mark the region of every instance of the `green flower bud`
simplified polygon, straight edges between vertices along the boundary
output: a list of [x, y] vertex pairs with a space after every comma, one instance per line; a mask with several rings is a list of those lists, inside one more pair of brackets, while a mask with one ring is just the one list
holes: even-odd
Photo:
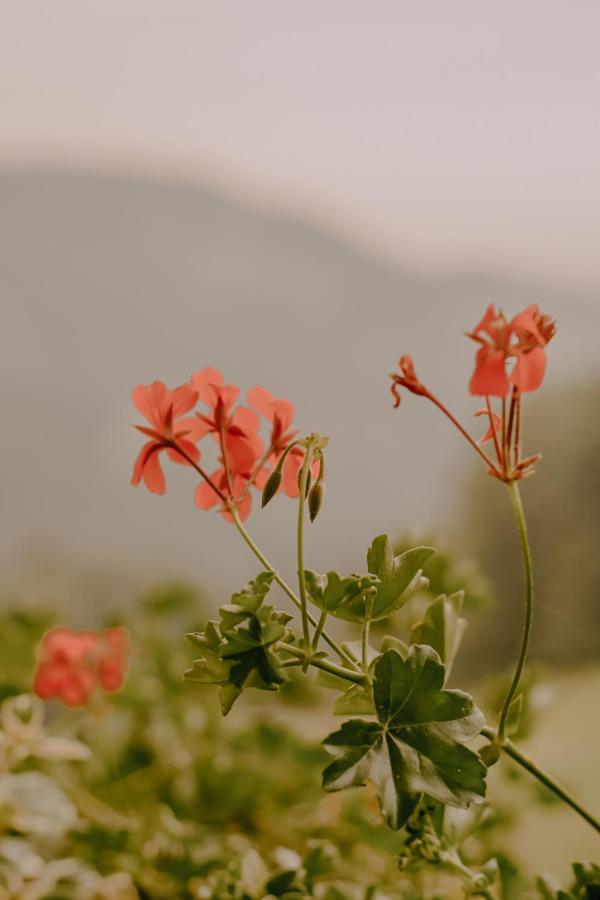
[[282, 474], [281, 467], [278, 467], [273, 470], [266, 481], [262, 494], [262, 499], [261, 504], [263, 509], [275, 495], [279, 489], [282, 481]]
[[317, 481], [310, 491], [308, 498], [308, 503], [309, 515], [311, 522], [314, 521], [320, 510], [323, 499], [323, 489], [321, 481]]

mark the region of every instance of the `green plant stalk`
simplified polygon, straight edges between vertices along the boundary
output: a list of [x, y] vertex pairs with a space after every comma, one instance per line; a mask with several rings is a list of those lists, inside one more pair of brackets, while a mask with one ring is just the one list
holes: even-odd
[[[518, 749], [510, 739], [505, 738], [501, 745], [501, 750], [514, 761], [531, 774], [590, 824], [600, 834], [600, 821], [586, 809], [532, 759]], [[492, 743], [498, 743], [496, 734], [494, 730], [486, 726], [480, 732]]]
[[312, 657], [303, 650], [280, 641], [277, 645], [277, 649], [281, 651], [290, 653], [299, 663], [306, 662], [306, 663], [345, 680], [356, 684], [365, 685], [369, 684], [369, 679], [367, 675], [360, 672], [354, 671], [338, 665], [334, 663], [330, 660], [322, 657]]
[[497, 743], [502, 744], [505, 739], [506, 722], [510, 706], [518, 689], [526, 657], [532, 630], [534, 590], [532, 561], [524, 510], [518, 485], [515, 481], [506, 483], [509, 492], [518, 529], [524, 565], [526, 593], [525, 600], [525, 619], [523, 633], [519, 655], [514, 674], [501, 711], [497, 735]]
[[297, 547], [298, 579], [303, 631], [304, 646], [307, 653], [311, 645], [308, 615], [308, 603], [305, 578], [304, 563], [304, 514], [306, 503], [306, 490], [313, 445], [309, 444], [305, 449], [305, 455], [300, 474], [297, 537]]
[[[234, 523], [238, 531], [247, 545], [266, 570], [273, 573], [275, 581], [297, 608], [301, 608], [301, 602], [292, 589], [272, 565], [253, 540], [240, 519], [236, 509], [232, 507], [230, 511]], [[334, 652], [354, 670], [359, 669], [351, 655], [340, 646], [323, 628], [322, 636]], [[308, 619], [313, 625], [317, 625], [316, 619], [307, 611]]]
[[323, 611], [320, 616], [313, 636], [313, 642], [312, 646], [313, 652], [317, 650], [319, 641], [324, 628], [324, 626], [328, 616], [327, 612]]
[[366, 602], [365, 617], [362, 624], [362, 645], [361, 668], [365, 674], [368, 670], [368, 647], [370, 627], [370, 621], [372, 613], [373, 603], [372, 599], [370, 597]]

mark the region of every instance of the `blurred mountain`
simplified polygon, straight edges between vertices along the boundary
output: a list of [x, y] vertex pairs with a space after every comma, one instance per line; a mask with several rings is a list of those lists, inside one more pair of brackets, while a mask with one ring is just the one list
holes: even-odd
[[[528, 302], [538, 302], [560, 320], [560, 334], [552, 348], [547, 389], [595, 373], [600, 307], [595, 298], [574, 296], [558, 288], [552, 296], [514, 277], [417, 272], [378, 258], [311, 223], [258, 209], [203, 185], [116, 176], [48, 171], [0, 174], [0, 270], [3, 276], [0, 321], [1, 404], [4, 423], [1, 457], [0, 509], [4, 525], [0, 556], [5, 586], [71, 593], [82, 605], [119, 599], [119, 574], [141, 584], [159, 575], [192, 577], [207, 586], [230, 591], [256, 572], [256, 565], [220, 516], [199, 512], [193, 505], [194, 480], [186, 470], [169, 471], [169, 493], [162, 499], [129, 487], [130, 468], [139, 444], [129, 395], [134, 384], [159, 378], [176, 385], [207, 364], [223, 368], [227, 379], [245, 387], [261, 384], [296, 403], [298, 428], [330, 434], [326, 505], [309, 538], [309, 565], [361, 568], [369, 541], [379, 532], [452, 530], [463, 472], [473, 461], [434, 410], [410, 396], [396, 413], [392, 408], [387, 375], [402, 352], [412, 352], [420, 375], [441, 393], [459, 413], [469, 417], [475, 407], [465, 393], [473, 352], [461, 333], [475, 323], [488, 302], [500, 303], [511, 313]], [[283, 497], [252, 518], [252, 530], [277, 565], [293, 573], [294, 512]], [[86, 592], [80, 571], [96, 572], [96, 591]], [[68, 571], [80, 573], [74, 582], [62, 577]]]

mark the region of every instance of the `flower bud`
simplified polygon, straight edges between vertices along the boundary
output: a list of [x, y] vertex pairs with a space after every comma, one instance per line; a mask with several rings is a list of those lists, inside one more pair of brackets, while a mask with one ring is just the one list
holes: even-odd
[[319, 479], [311, 489], [308, 498], [308, 505], [309, 515], [311, 522], [314, 521], [320, 510], [323, 499], [323, 490], [322, 483]]
[[264, 508], [275, 495], [279, 489], [282, 481], [282, 472], [281, 467], [277, 466], [270, 474], [265, 484], [262, 494], [261, 506]]
[[[312, 478], [310, 467], [307, 472], [305, 494], [305, 500], [310, 490]], [[298, 471], [297, 482], [298, 480], [298, 489], [300, 493], [301, 487], [303, 466], [302, 465]]]

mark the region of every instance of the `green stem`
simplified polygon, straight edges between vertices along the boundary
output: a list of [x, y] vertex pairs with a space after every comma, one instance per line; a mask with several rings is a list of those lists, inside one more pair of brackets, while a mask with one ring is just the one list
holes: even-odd
[[531, 634], [533, 615], [533, 603], [534, 593], [532, 561], [524, 511], [519, 489], [517, 482], [508, 482], [507, 485], [511, 499], [519, 533], [525, 574], [526, 592], [525, 602], [526, 603], [524, 629], [516, 668], [500, 714], [497, 739], [501, 745], [504, 740], [506, 722], [510, 706], [514, 698], [519, 685], [526, 657]]
[[300, 474], [297, 534], [297, 553], [299, 590], [301, 606], [304, 646], [307, 651], [310, 647], [310, 635], [308, 615], [308, 603], [305, 578], [304, 563], [304, 513], [306, 502], [306, 490], [313, 445], [309, 444], [305, 449], [305, 455]]
[[368, 648], [370, 625], [370, 620], [372, 613], [373, 601], [370, 597], [366, 600], [365, 617], [362, 624], [362, 663], [361, 667], [363, 672], [367, 673], [369, 665], [368, 656]]
[[[505, 738], [501, 744], [501, 750], [538, 780], [574, 810], [600, 834], [600, 821], [587, 810], [532, 759], [520, 751], [510, 739]], [[498, 743], [497, 735], [492, 728], [484, 727], [481, 733], [493, 743]]]
[[[241, 521], [237, 510], [233, 507], [230, 511], [232, 516], [233, 521], [238, 531], [247, 545], [264, 567], [268, 571], [273, 573], [275, 581], [298, 609], [302, 607], [299, 599], [292, 589], [274, 568], [266, 557], [254, 542]], [[328, 643], [331, 648], [339, 657], [350, 665], [353, 669], [357, 670], [357, 666], [350, 654], [346, 651], [323, 629], [322, 634], [323, 639]], [[308, 612], [308, 619], [313, 625], [317, 624], [316, 619]]]
[[331, 660], [320, 657], [312, 657], [303, 650], [288, 644], [281, 642], [277, 644], [277, 649], [289, 653], [299, 661], [306, 661], [308, 664], [348, 681], [356, 684], [365, 685], [369, 683], [369, 677], [362, 673], [348, 669], [342, 666], [335, 664]]
[[320, 616], [313, 636], [313, 642], [312, 647], [313, 651], [316, 651], [318, 647], [318, 643], [324, 628], [325, 623], [328, 616], [327, 612], [323, 611]]

